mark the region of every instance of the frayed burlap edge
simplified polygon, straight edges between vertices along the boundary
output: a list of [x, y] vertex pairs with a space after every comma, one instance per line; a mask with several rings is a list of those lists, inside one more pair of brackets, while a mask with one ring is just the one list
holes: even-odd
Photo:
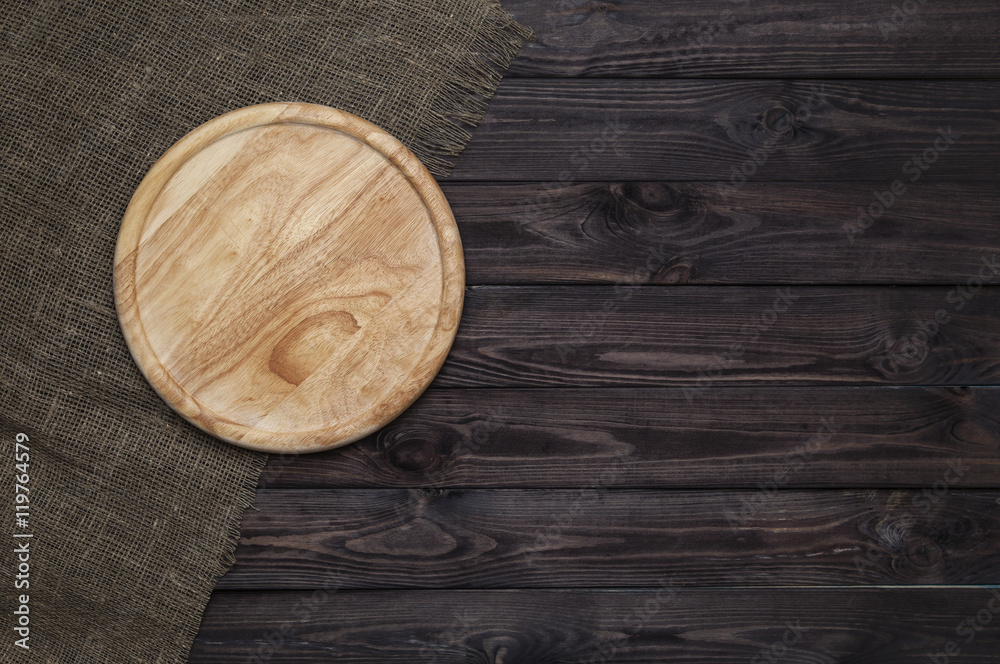
[[237, 512], [236, 516], [229, 524], [223, 540], [223, 548], [217, 561], [216, 569], [210, 570], [208, 576], [204, 577], [204, 585], [199, 589], [207, 599], [202, 603], [200, 612], [191, 614], [190, 619], [181, 627], [183, 640], [188, 644], [185, 650], [175, 658], [165, 664], [187, 664], [190, 651], [199, 632], [207, 605], [207, 600], [211, 595], [220, 578], [226, 574], [236, 563], [235, 552], [240, 540], [243, 517], [247, 509], [253, 509], [259, 480], [269, 459], [269, 454], [248, 451], [247, 454], [252, 455], [252, 460], [234, 500]]
[[525, 43], [536, 39], [535, 33], [529, 28], [520, 24], [497, 3], [490, 3], [482, 24], [466, 55], [453, 70], [438, 100], [438, 108], [435, 113], [441, 123], [428, 125], [426, 134], [418, 135], [409, 147], [416, 153], [427, 168], [435, 175], [447, 177], [454, 168], [453, 158], [462, 152], [471, 138], [468, 128], [476, 126], [483, 117], [490, 99], [495, 93], [506, 69]]
[[[534, 41], [536, 36], [533, 30], [519, 23], [497, 3], [490, 3], [484, 22], [466, 56], [453, 71], [451, 81], [444, 88], [435, 114], [441, 123], [428, 125], [428, 131], [416, 137], [412, 147], [429, 171], [438, 176], [448, 177], [454, 168], [453, 158], [461, 154], [471, 138], [469, 128], [476, 126], [483, 116], [503, 77], [503, 73], [526, 42]], [[233, 499], [240, 513], [229, 526], [217, 568], [206, 578], [203, 588], [206, 595], [210, 595], [218, 582], [236, 563], [235, 552], [241, 536], [243, 517], [247, 509], [253, 509], [259, 479], [267, 464], [270, 455], [254, 452], [256, 457], [238, 493]], [[185, 640], [192, 644], [199, 632], [204, 614], [204, 607], [202, 612], [193, 616], [183, 629]], [[186, 664], [188, 657], [184, 653], [168, 664]]]

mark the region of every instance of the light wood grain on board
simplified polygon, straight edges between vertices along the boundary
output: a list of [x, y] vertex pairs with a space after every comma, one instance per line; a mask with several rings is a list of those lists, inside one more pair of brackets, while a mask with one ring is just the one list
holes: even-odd
[[268, 451], [313, 451], [351, 442], [384, 425], [411, 403], [435, 376], [453, 340], [461, 310], [464, 274], [458, 230], [443, 194], [418, 160], [391, 136], [359, 118], [324, 107], [301, 104], [270, 104], [238, 110], [209, 122], [185, 137], [156, 163], [138, 189], [123, 221], [115, 263], [116, 298], [126, 337], [139, 366], [165, 400], [196, 425], [231, 442]]

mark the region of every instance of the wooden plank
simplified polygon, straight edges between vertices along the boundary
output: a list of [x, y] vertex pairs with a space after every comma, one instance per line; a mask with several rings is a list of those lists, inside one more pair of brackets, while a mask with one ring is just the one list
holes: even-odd
[[227, 589], [315, 588], [331, 570], [339, 570], [344, 588], [400, 588], [637, 587], [654, 585], [666, 574], [682, 585], [813, 586], [903, 584], [984, 584], [1000, 582], [1000, 492], [950, 489], [963, 468], [942, 466], [937, 490], [880, 490], [804, 491], [765, 487], [755, 490], [650, 490], [606, 489], [603, 479], [615, 473], [611, 465], [584, 488], [573, 490], [404, 490], [400, 489], [286, 490], [258, 492], [257, 511], [245, 514], [234, 568], [219, 584]]
[[608, 484], [617, 487], [756, 487], [763, 482], [782, 487], [917, 487], [934, 485], [951, 463], [965, 469], [955, 486], [1000, 488], [1000, 388], [719, 388], [689, 402], [677, 388], [431, 390], [384, 430], [346, 448], [307, 456], [273, 455], [261, 478], [261, 488], [424, 487], [583, 487], [610, 467], [617, 470]]
[[331, 590], [323, 592], [218, 592], [212, 595], [189, 664], [297, 664], [330, 661], [364, 664], [565, 662], [637, 664], [746, 662], [750, 663], [825, 664], [848, 661], [854, 664], [926, 664], [953, 643], [960, 656], [938, 657], [937, 663], [985, 664], [995, 662], [1000, 639], [996, 621], [1000, 606], [995, 590], [983, 588], [910, 589], [754, 589], [751, 594], [737, 589], [676, 590], [665, 576], [661, 586], [644, 591], [418, 591], [353, 593]]
[[882, 192], [898, 178], [904, 186], [933, 181], [995, 182], [1000, 172], [1000, 81], [794, 81], [548, 79], [504, 81], [466, 150], [457, 160], [452, 180], [545, 180], [557, 185], [591, 181], [709, 180], [739, 188], [745, 178], [751, 181], [865, 182]]
[[642, 287], [624, 286], [486, 286], [469, 289], [457, 340], [435, 384], [439, 386], [554, 386], [684, 386], [685, 396], [695, 400], [712, 387], [729, 384], [956, 385], [996, 384], [1000, 376], [1000, 288], [986, 286], [977, 289], [933, 287], [891, 288], [865, 287]]
[[984, 0], [953, 0], [948, 3], [844, 0], [739, 1], [729, 0], [632, 0], [596, 4], [587, 0], [565, 0], [541, 3], [534, 0], [505, 0], [504, 7], [536, 32], [537, 42], [527, 44], [515, 59], [508, 76], [691, 77], [726, 76], [750, 77], [971, 77], [1000, 75], [1000, 43], [996, 38], [996, 5]]
[[835, 284], [876, 283], [953, 285], [977, 273], [982, 257], [1000, 253], [1000, 189], [996, 185], [916, 184], [877, 219], [862, 218], [860, 209], [877, 203], [878, 188], [868, 183], [752, 183], [731, 190], [716, 183], [645, 182], [584, 184], [550, 188], [540, 183], [508, 184], [445, 183], [444, 190], [460, 225], [469, 284], [597, 283], [788, 284]]

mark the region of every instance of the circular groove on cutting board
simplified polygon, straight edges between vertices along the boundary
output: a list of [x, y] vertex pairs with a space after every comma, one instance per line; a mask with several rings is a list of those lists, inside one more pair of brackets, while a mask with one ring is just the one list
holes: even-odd
[[129, 349], [146, 378], [169, 405], [203, 430], [242, 447], [273, 452], [314, 452], [352, 442], [382, 427], [408, 407], [435, 377], [455, 337], [463, 303], [464, 267], [458, 229], [443, 193], [417, 158], [388, 133], [351, 114], [311, 104], [267, 104], [237, 110], [209, 121], [180, 140], [157, 161], [136, 190], [123, 219], [115, 255], [114, 285], [117, 310]]

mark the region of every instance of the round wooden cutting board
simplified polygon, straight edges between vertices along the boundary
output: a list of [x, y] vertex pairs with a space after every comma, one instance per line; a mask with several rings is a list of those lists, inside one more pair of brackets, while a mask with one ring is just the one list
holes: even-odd
[[352, 442], [382, 427], [408, 407], [435, 377], [455, 337], [463, 304], [464, 266], [458, 229], [443, 193], [417, 158], [388, 133], [353, 115], [322, 106], [303, 104], [267, 104], [234, 111], [208, 122], [181, 139], [158, 160], [136, 190], [122, 222], [115, 256], [114, 287], [119, 317], [130, 351], [147, 379], [168, 404], [203, 430], [242, 447], [274, 452], [313, 452]]

